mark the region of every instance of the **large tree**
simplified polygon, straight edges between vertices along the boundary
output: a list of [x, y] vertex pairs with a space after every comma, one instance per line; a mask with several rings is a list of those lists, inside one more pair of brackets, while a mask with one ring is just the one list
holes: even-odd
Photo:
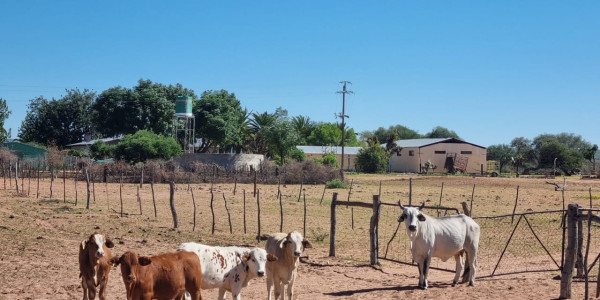
[[321, 123], [315, 126], [307, 140], [309, 145], [320, 146], [336, 146], [341, 145], [342, 135], [342, 131], [338, 125], [331, 123]]
[[240, 120], [245, 114], [241, 107], [240, 101], [236, 97], [234, 93], [230, 93], [226, 90], [214, 91], [210, 90], [202, 93], [199, 103], [194, 108], [194, 114], [196, 118], [196, 132], [197, 136], [203, 138], [203, 142], [201, 146], [200, 152], [207, 152], [217, 146], [222, 148], [229, 147], [237, 147], [242, 145], [243, 137], [239, 135], [239, 130]]
[[118, 86], [104, 91], [100, 94], [92, 106], [94, 126], [98, 134], [102, 136], [114, 136], [134, 133], [140, 130], [150, 130], [158, 134], [170, 135], [172, 131], [172, 120], [175, 110], [175, 104], [177, 96], [182, 95], [190, 96], [195, 103], [198, 99], [193, 90], [185, 88], [180, 84], [172, 85], [166, 85], [159, 83], [154, 83], [150, 80], [144, 80], [140, 79], [137, 85], [131, 89]]
[[46, 145], [52, 143], [58, 147], [63, 147], [68, 144], [82, 141], [85, 135], [90, 135], [92, 131], [92, 122], [90, 116], [90, 107], [96, 94], [86, 89], [82, 91], [75, 89], [65, 91], [66, 95], [57, 100], [54, 99], [50, 101], [41, 96], [37, 98], [30, 100], [26, 116], [22, 123], [19, 133], [20, 139], [26, 142], [34, 142]]
[[285, 164], [286, 158], [290, 156], [297, 145], [298, 145], [299, 137], [298, 133], [294, 130], [290, 121], [286, 118], [280, 117], [267, 128], [265, 129], [264, 134], [265, 141], [267, 142], [270, 154], [271, 157], [277, 159], [281, 164]]
[[419, 133], [407, 127], [397, 124], [399, 125], [395, 125], [389, 126], [386, 130], [383, 126], [378, 128], [372, 132], [368, 131], [362, 132], [361, 135], [362, 139], [366, 142], [369, 138], [376, 137], [378, 141], [382, 142], [387, 140], [390, 135], [394, 134], [397, 139], [417, 139], [423, 137]]
[[500, 144], [496, 145], [492, 145], [487, 148], [487, 160], [494, 160], [499, 162], [499, 171], [501, 174], [503, 169], [507, 164], [511, 163], [512, 159], [515, 155], [515, 151], [510, 145], [504, 144]]
[[429, 138], [453, 138], [460, 139], [460, 138], [457, 133], [444, 127], [440, 126], [436, 126], [436, 127], [432, 129], [433, 130], [426, 134], [422, 137]]
[[519, 168], [524, 166], [528, 164], [532, 164], [535, 160], [535, 156], [534, 151], [531, 145], [531, 141], [529, 139], [522, 137], [517, 137], [512, 140], [510, 144], [514, 151], [514, 155], [512, 158], [512, 162], [516, 169], [516, 176], [519, 177]]
[[11, 113], [12, 112], [8, 110], [8, 107], [5, 99], [0, 98], [0, 144], [4, 143], [9, 136], [8, 132], [4, 127], [5, 120], [9, 117]]
[[300, 115], [298, 116], [292, 117], [291, 121], [292, 123], [293, 128], [298, 132], [300, 139], [299, 143], [302, 144], [306, 144], [308, 140], [308, 138], [315, 127], [316, 126], [315, 122], [311, 121], [309, 117]]

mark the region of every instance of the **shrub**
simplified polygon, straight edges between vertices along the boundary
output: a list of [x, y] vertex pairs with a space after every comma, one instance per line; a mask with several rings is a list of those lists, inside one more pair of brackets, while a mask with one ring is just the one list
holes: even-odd
[[361, 148], [357, 154], [356, 163], [356, 167], [359, 172], [372, 173], [383, 173], [386, 171], [389, 160], [389, 158], [384, 148], [377, 143], [376, 143], [365, 148]]
[[150, 131], [146, 130], [141, 130], [132, 135], [126, 135], [117, 145], [115, 151], [115, 156], [120, 159], [123, 159], [131, 163], [143, 162], [149, 159], [153, 159], [157, 158], [162, 159], [168, 159], [182, 154], [181, 146], [173, 138], [157, 135]]
[[300, 149], [296, 148], [292, 151], [291, 158], [299, 162], [302, 162], [306, 160], [306, 156], [304, 151]]
[[326, 187], [330, 189], [341, 188], [345, 189], [348, 188], [348, 184], [346, 183], [342, 180], [338, 178], [336, 178], [332, 180], [326, 182]]

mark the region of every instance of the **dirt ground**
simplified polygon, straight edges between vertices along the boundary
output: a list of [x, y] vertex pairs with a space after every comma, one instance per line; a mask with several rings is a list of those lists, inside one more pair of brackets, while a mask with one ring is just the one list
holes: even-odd
[[[130, 249], [144, 255], [152, 255], [175, 250], [181, 242], [192, 241], [220, 245], [264, 246], [264, 242], [256, 243], [258, 209], [251, 185], [216, 184], [213, 193], [213, 206], [215, 210], [215, 235], [212, 234], [211, 194], [209, 184], [193, 184], [194, 198], [185, 185], [179, 185], [174, 198], [179, 224], [176, 230], [169, 206], [169, 188], [167, 184], [154, 185], [157, 214], [155, 218], [150, 184], [145, 184], [139, 191], [140, 202], [137, 201], [138, 185], [127, 184], [120, 190], [118, 184], [95, 184], [90, 203], [90, 209], [86, 209], [86, 186], [81, 181], [77, 185], [77, 203], [73, 181], [54, 180], [51, 200], [49, 180], [41, 181], [38, 196], [36, 180], [20, 182], [21, 193], [17, 193], [13, 183], [0, 184], [0, 299], [74, 299], [83, 297], [79, 276], [77, 254], [79, 243], [93, 232], [104, 233], [116, 243], [112, 253], [121, 254]], [[355, 210], [355, 230], [350, 229], [350, 209], [341, 210], [338, 227], [336, 257], [329, 257], [329, 206], [333, 192], [338, 192], [338, 200], [347, 200], [349, 190], [325, 190], [322, 185], [305, 185], [301, 194], [299, 185], [280, 186], [283, 195], [281, 207], [284, 211], [283, 231], [303, 230], [304, 222], [303, 214], [304, 198], [307, 204], [306, 235], [315, 247], [306, 251], [307, 261], [301, 264], [295, 289], [296, 299], [555, 299], [560, 295], [560, 281], [553, 279], [559, 272], [528, 273], [481, 278], [473, 288], [462, 284], [456, 287], [449, 286], [454, 274], [433, 270], [429, 274], [429, 290], [417, 289], [418, 272], [415, 267], [384, 261], [378, 270], [369, 266], [369, 240], [368, 235], [370, 210]], [[391, 202], [438, 204], [442, 193], [442, 205], [460, 208], [460, 202], [473, 200], [473, 215], [495, 215], [513, 212], [517, 187], [520, 191], [517, 212], [562, 209], [562, 194], [546, 182], [562, 184], [562, 179], [439, 177], [414, 176], [412, 192], [409, 197], [410, 176], [377, 176], [353, 175], [345, 179], [353, 184], [351, 200], [367, 202], [381, 189], [382, 201]], [[259, 186], [261, 210], [261, 233], [277, 232], [280, 228], [280, 203], [276, 196], [278, 186]], [[595, 208], [599, 205], [600, 182], [568, 178], [565, 202], [589, 205], [590, 193]], [[114, 268], [110, 275], [108, 294], [109, 299], [126, 299], [119, 268]], [[242, 291], [242, 297], [248, 299], [266, 299], [265, 278], [258, 278]], [[574, 282], [572, 287], [574, 300], [584, 298], [584, 283]], [[217, 290], [205, 290], [202, 295], [207, 299], [216, 299]], [[227, 209], [232, 219], [232, 229], [230, 234]], [[246, 209], [246, 226], [243, 220], [244, 205]], [[196, 227], [194, 231], [194, 208], [196, 208]], [[595, 281], [590, 292], [595, 295]], [[123, 200], [123, 212], [121, 216], [121, 196]]]

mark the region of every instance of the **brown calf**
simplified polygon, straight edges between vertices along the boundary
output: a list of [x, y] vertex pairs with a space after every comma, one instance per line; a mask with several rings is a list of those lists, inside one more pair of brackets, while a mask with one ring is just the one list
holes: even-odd
[[194, 253], [186, 251], [180, 251], [149, 257], [141, 256], [140, 258], [136, 253], [128, 251], [119, 257], [114, 257], [111, 261], [114, 266], [121, 264], [121, 271], [127, 294], [127, 299], [132, 300], [169, 299], [183, 299], [186, 291], [189, 292], [193, 300], [202, 300], [201, 294], [202, 274], [199, 257]]
[[95, 299], [97, 288], [99, 288], [99, 299], [105, 300], [105, 292], [109, 277], [109, 273], [111, 269], [111, 265], [110, 260], [112, 256], [110, 249], [115, 246], [109, 239], [105, 239], [103, 235], [96, 233], [91, 235], [87, 240], [83, 240], [79, 246], [79, 253], [80, 277], [82, 278], [83, 300], [91, 300]]

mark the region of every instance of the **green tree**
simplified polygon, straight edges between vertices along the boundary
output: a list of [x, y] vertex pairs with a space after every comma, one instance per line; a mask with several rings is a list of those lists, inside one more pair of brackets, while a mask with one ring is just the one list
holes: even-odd
[[131, 134], [144, 129], [153, 131], [158, 134], [170, 135], [172, 130], [172, 120], [175, 110], [175, 103], [178, 95], [186, 95], [192, 97], [193, 105], [197, 102], [198, 98], [191, 89], [184, 88], [181, 84], [171, 85], [166, 85], [159, 83], [154, 83], [150, 80], [144, 80], [140, 79], [137, 85], [130, 89], [119, 86], [107, 89], [101, 93], [92, 105], [92, 115], [94, 127], [97, 133], [102, 136], [117, 136], [123, 134]]
[[298, 132], [300, 139], [299, 143], [302, 144], [307, 144], [308, 138], [315, 127], [315, 123], [307, 116], [304, 116], [300, 115], [292, 118], [291, 120], [293, 128]]
[[59, 99], [50, 101], [40, 96], [40, 97], [30, 100], [27, 113], [19, 131], [19, 136], [22, 141], [43, 144], [54, 143], [56, 146], [61, 148], [68, 144], [79, 142], [83, 139], [85, 135], [90, 135], [92, 131], [92, 122], [90, 116], [91, 105], [96, 94], [86, 89], [82, 91], [75, 89], [70, 90], [66, 90], [66, 95]]
[[174, 138], [158, 135], [148, 130], [141, 130], [133, 134], [128, 134], [116, 145], [115, 152], [116, 158], [125, 160], [133, 164], [140, 162], [144, 162], [149, 159], [167, 159], [181, 155], [182, 151], [181, 147]]
[[265, 132], [277, 119], [276, 115], [266, 112], [260, 113], [252, 113], [251, 115], [252, 117], [249, 122], [250, 134], [247, 138], [245, 144], [249, 151], [253, 153], [266, 155], [269, 151], [267, 142], [265, 140]]
[[556, 161], [556, 166], [566, 174], [570, 175], [581, 166], [581, 161], [583, 156], [580, 152], [571, 149], [557, 140], [553, 140], [542, 144], [539, 150], [539, 168], [553, 168], [555, 159]]
[[90, 154], [93, 158], [98, 160], [113, 157], [115, 152], [116, 146], [114, 145], [110, 145], [105, 142], [101, 140], [99, 140], [95, 142], [90, 146]]
[[356, 162], [356, 167], [359, 172], [372, 173], [384, 173], [386, 170], [388, 165], [389, 157], [384, 148], [374, 139], [369, 142], [368, 146], [360, 149], [357, 155]]
[[309, 145], [320, 146], [336, 146], [341, 145], [342, 132], [340, 128], [336, 124], [330, 123], [321, 123], [315, 126], [307, 140]]
[[286, 159], [298, 145], [299, 137], [298, 133], [293, 128], [292, 124], [285, 117], [280, 117], [270, 126], [263, 131], [265, 140], [268, 146], [270, 156], [273, 158], [278, 159], [282, 165], [285, 163]]
[[304, 151], [302, 149], [294, 148], [290, 156], [291, 156], [291, 158], [299, 162], [302, 162], [306, 160], [306, 156]]
[[598, 150], [598, 145], [594, 144], [594, 145], [587, 148], [585, 150], [583, 154], [583, 157], [591, 162], [592, 162], [593, 169], [592, 172], [594, 173], [596, 172], [595, 168], [596, 164], [596, 153]]
[[436, 126], [436, 127], [432, 129], [432, 131], [424, 135], [425, 138], [453, 138], [460, 139], [460, 138], [456, 132], [440, 126]]
[[419, 133], [415, 131], [404, 126], [397, 124], [399, 125], [394, 125], [390, 126], [386, 129], [382, 127], [377, 128], [374, 132], [366, 131], [361, 133], [361, 138], [365, 141], [374, 136], [377, 137], [377, 141], [386, 141], [391, 134], [395, 134], [397, 139], [417, 139], [423, 137]]
[[510, 144], [514, 151], [514, 155], [511, 160], [516, 169], [516, 176], [519, 177], [519, 168], [524, 166], [527, 164], [533, 164], [535, 160], [535, 154], [531, 144], [530, 140], [523, 137], [517, 137], [512, 140]]
[[244, 118], [245, 114], [241, 107], [240, 101], [236, 97], [234, 93], [230, 93], [226, 90], [214, 91], [210, 90], [202, 93], [199, 104], [194, 107], [194, 114], [196, 118], [196, 132], [197, 136], [203, 138], [203, 142], [200, 148], [200, 152], [207, 152], [212, 148], [218, 146], [222, 149], [226, 147], [237, 147], [242, 145], [244, 137], [239, 135], [239, 129], [240, 119]]
[[8, 107], [5, 99], [0, 98], [0, 144], [4, 143], [9, 136], [10, 135], [9, 133], [4, 127], [5, 120], [9, 117], [11, 113], [12, 112], [8, 110]]
[[487, 160], [494, 160], [499, 162], [499, 172], [502, 173], [503, 167], [510, 163], [511, 163], [512, 159], [515, 155], [515, 151], [510, 145], [504, 144], [500, 144], [496, 145], [492, 145], [487, 148]]

